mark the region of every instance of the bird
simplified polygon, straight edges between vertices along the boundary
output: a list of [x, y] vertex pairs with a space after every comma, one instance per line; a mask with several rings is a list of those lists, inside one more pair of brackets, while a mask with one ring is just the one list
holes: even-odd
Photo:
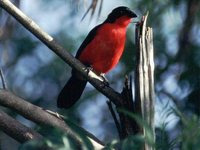
[[[100, 76], [104, 75], [114, 68], [117, 64], [124, 50], [125, 43], [126, 39], [126, 34], [127, 28], [132, 19], [138, 16], [129, 8], [125, 6], [120, 6], [114, 9], [113, 9], [104, 22], [98, 25], [91, 30], [82, 43], [79, 48], [76, 54], [75, 58], [82, 62], [86, 66], [91, 68], [96, 74]], [[85, 79], [78, 73], [72, 68], [71, 76], [59, 94], [57, 100], [57, 108], [63, 108], [67, 109], [71, 107], [78, 101], [82, 94], [88, 81]]]

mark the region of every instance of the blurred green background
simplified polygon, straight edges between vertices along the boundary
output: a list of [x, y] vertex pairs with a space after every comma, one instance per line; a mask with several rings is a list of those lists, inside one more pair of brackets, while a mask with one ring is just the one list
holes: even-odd
[[[182, 124], [179, 117], [172, 113], [168, 113], [169, 108], [173, 107], [179, 109], [187, 117], [195, 116], [199, 117], [200, 113], [200, 10], [200, 0], [194, 0], [115, 0], [103, 1], [102, 10], [99, 18], [98, 11], [100, 3], [98, 3], [94, 16], [91, 19], [90, 12], [82, 22], [81, 19], [92, 1], [80, 0], [61, 0], [57, 1], [37, 0], [33, 0], [25, 1], [15, 0], [15, 4], [26, 14], [34, 20], [43, 29], [51, 35], [64, 47], [71, 53], [74, 54], [90, 30], [98, 24], [104, 21], [111, 10], [118, 6], [123, 5], [130, 7], [139, 16], [138, 20], [149, 10], [148, 25], [153, 28], [154, 33], [155, 67], [156, 116], [155, 121], [157, 130], [158, 141], [164, 124], [165, 125], [166, 143], [168, 143], [182, 133]], [[0, 66], [3, 70], [9, 90], [22, 97], [28, 101], [44, 108], [59, 112], [67, 116], [77, 124], [83, 127], [95, 135], [100, 139], [107, 142], [118, 139], [118, 135], [113, 120], [106, 104], [107, 99], [89, 84], [83, 94], [80, 101], [73, 107], [68, 110], [63, 110], [56, 108], [56, 100], [59, 92], [70, 76], [71, 68], [45, 46], [36, 38], [4, 11], [0, 7]], [[122, 58], [118, 66], [106, 75], [112, 87], [118, 91], [122, 90], [125, 75], [130, 75], [134, 76], [135, 46], [134, 37], [135, 24], [133, 23], [128, 27], [126, 47]], [[0, 149], [16, 149], [17, 142], [0, 131]], [[8, 110], [6, 110], [18, 120], [31, 127], [35, 127], [35, 124]]]

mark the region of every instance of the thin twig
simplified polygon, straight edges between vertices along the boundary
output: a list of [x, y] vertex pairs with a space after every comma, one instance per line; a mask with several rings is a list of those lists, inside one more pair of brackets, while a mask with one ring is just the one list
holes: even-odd
[[2, 69], [0, 67], [0, 77], [2, 82], [2, 86], [5, 91], [7, 88], [7, 86], [4, 76]]
[[122, 132], [120, 124], [117, 118], [113, 108], [112, 106], [112, 102], [111, 101], [107, 101], [107, 104], [112, 116], [116, 126], [120, 139], [122, 139]]
[[[83, 21], [83, 20], [89, 12], [91, 9], [91, 17], [89, 18], [92, 18], [96, 9], [98, 1], [98, 0], [92, 0], [91, 4], [90, 5], [85, 13], [82, 18], [81, 21]], [[103, 0], [100, 0], [102, 2], [100, 4], [98, 16], [99, 16], [102, 8]]]
[[103, 0], [99, 0], [101, 1], [100, 4], [98, 14], [98, 19], [100, 16], [100, 12], [101, 14], [103, 4]]

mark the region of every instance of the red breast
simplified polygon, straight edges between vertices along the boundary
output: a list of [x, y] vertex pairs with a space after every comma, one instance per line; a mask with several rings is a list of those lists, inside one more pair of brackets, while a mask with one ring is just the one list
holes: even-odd
[[81, 62], [88, 65], [88, 64], [98, 73], [106, 73], [116, 66], [123, 52], [125, 43], [126, 35], [126, 31], [127, 27], [131, 20], [132, 19], [126, 16], [124, 16], [119, 18], [113, 23], [106, 23], [102, 24], [100, 28], [97, 31], [95, 38], [87, 45], [78, 58]]

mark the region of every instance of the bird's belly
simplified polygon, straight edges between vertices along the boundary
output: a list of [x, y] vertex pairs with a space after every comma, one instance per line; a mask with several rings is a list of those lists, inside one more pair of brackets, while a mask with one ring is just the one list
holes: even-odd
[[94, 58], [92, 63], [91, 64], [92, 68], [97, 72], [102, 73], [106, 73], [112, 69], [114, 67], [115, 67], [119, 60], [123, 51], [124, 46], [120, 46], [120, 47], [111, 43], [107, 43], [109, 44], [101, 44], [104, 46], [99, 47], [97, 50], [98, 52], [95, 58]]

